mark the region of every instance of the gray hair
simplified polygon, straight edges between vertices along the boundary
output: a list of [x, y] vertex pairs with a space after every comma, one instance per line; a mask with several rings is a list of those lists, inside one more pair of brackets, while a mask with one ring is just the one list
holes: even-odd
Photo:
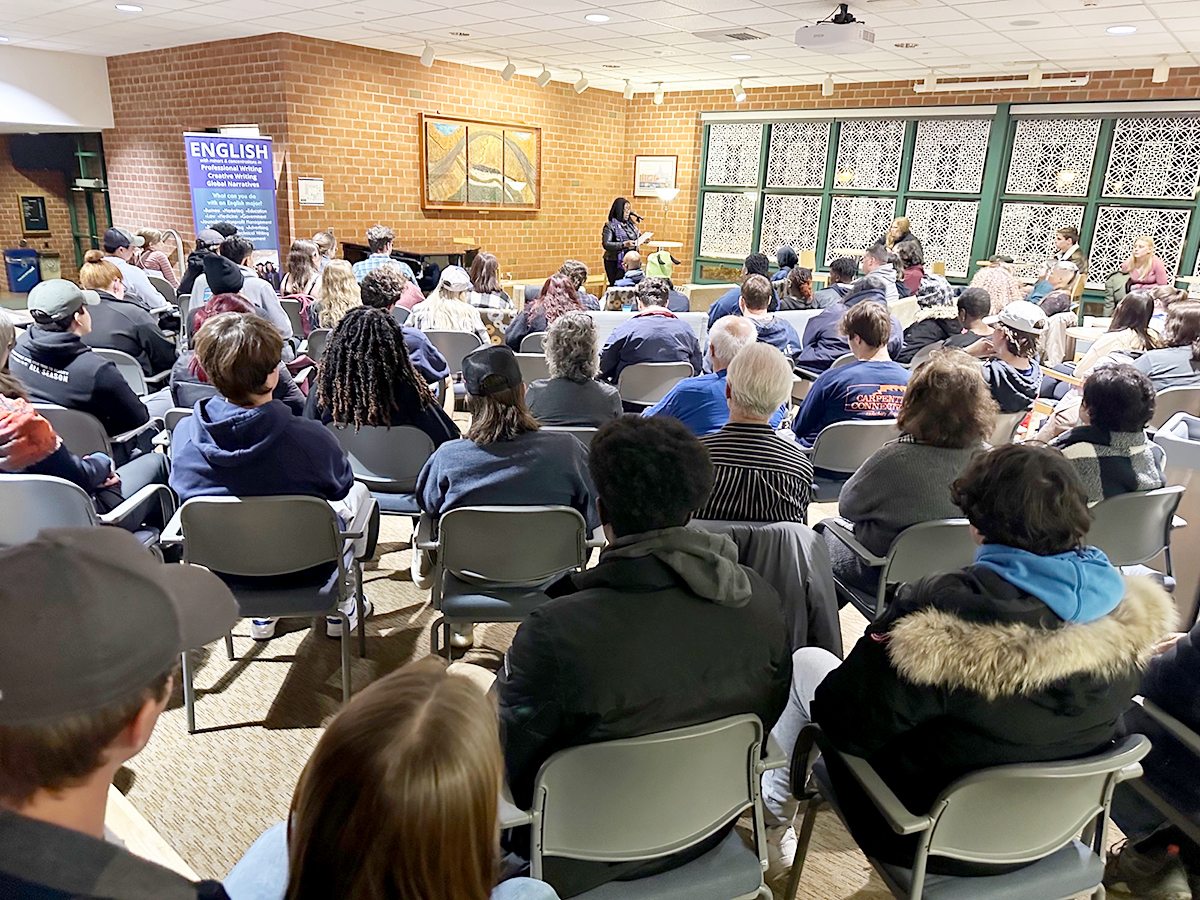
[[594, 379], [598, 371], [598, 333], [594, 320], [585, 312], [572, 311], [562, 314], [549, 326], [544, 344], [544, 350], [551, 377], [583, 382]]
[[780, 351], [771, 345], [761, 342], [756, 342], [737, 353], [728, 366], [727, 383], [729, 388], [731, 409], [736, 408], [745, 415], [758, 418], [765, 422], [790, 397], [793, 381], [792, 366]]
[[376, 252], [383, 249], [388, 243], [394, 241], [394, 232], [388, 227], [380, 223], [369, 228], [366, 233], [367, 242], [372, 252]]
[[758, 330], [754, 323], [744, 317], [731, 315], [722, 317], [713, 326], [708, 335], [710, 355], [714, 360], [728, 364], [744, 348], [758, 341]]

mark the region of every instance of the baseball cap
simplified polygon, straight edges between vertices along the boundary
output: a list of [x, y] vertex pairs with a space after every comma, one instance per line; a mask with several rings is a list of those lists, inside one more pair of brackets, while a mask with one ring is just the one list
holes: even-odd
[[220, 232], [210, 228], [207, 228], [200, 231], [197, 235], [196, 245], [211, 248], [219, 246], [224, 239]]
[[44, 529], [34, 540], [0, 552], [0, 607], [21, 611], [20, 626], [0, 631], [0, 725], [32, 725], [99, 710], [133, 696], [178, 662], [181, 653], [218, 639], [230, 629], [240, 615], [232, 593], [218, 577], [200, 566], [160, 563], [131, 533], [110, 526], [81, 529]]
[[507, 345], [487, 345], [472, 352], [463, 358], [462, 369], [464, 383], [468, 393], [475, 396], [487, 396], [517, 387], [523, 380], [516, 356]]
[[100, 297], [96, 291], [82, 289], [73, 282], [59, 278], [40, 282], [32, 288], [27, 297], [27, 308], [30, 313], [41, 313], [53, 319], [60, 320], [72, 316], [86, 305], [96, 305], [100, 303]]
[[1047, 317], [1044, 311], [1036, 304], [1023, 300], [1017, 300], [1004, 307], [998, 315], [983, 318], [984, 324], [993, 325], [998, 323], [1022, 332], [1038, 335], [1042, 334], [1047, 324]]
[[439, 280], [439, 286], [444, 286], [451, 290], [457, 291], [470, 290], [472, 287], [470, 277], [466, 270], [459, 266], [449, 266], [442, 271]]
[[135, 235], [127, 229], [114, 227], [106, 230], [103, 239], [103, 243], [106, 250], [113, 250], [123, 247], [143, 247], [144, 239], [139, 235]]

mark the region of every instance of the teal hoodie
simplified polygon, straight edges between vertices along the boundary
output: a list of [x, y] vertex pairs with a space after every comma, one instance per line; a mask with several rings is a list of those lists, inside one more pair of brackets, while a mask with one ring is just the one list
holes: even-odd
[[1062, 619], [1072, 622], [1087, 623], [1104, 617], [1118, 606], [1125, 594], [1124, 580], [1102, 551], [1093, 546], [1058, 554], [1042, 556], [1020, 549], [1000, 544], [984, 544], [977, 549], [974, 563], [993, 571], [1007, 581], [1040, 600]]

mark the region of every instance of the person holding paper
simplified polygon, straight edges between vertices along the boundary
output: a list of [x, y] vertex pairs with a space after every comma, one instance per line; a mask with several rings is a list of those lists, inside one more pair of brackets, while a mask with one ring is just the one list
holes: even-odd
[[632, 210], [630, 202], [621, 196], [614, 200], [602, 232], [602, 243], [604, 251], [604, 263], [610, 287], [625, 275], [620, 262], [626, 252], [635, 249], [651, 239], [653, 232], [640, 233], [635, 221], [642, 220]]

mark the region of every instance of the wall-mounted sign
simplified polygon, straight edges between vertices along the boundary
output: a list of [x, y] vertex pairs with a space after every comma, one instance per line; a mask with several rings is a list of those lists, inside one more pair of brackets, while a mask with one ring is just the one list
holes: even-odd
[[24, 236], [46, 235], [50, 233], [46, 198], [42, 195], [19, 195], [19, 201], [22, 223], [22, 232]]
[[242, 137], [209, 133], [184, 133], [184, 139], [196, 232], [224, 220], [237, 227], [238, 233], [251, 241], [255, 248], [253, 263], [270, 261], [279, 264], [278, 227], [271, 139], [262, 137]]
[[299, 203], [304, 206], [322, 206], [324, 202], [324, 187], [323, 178], [317, 177], [298, 177], [298, 189]]

